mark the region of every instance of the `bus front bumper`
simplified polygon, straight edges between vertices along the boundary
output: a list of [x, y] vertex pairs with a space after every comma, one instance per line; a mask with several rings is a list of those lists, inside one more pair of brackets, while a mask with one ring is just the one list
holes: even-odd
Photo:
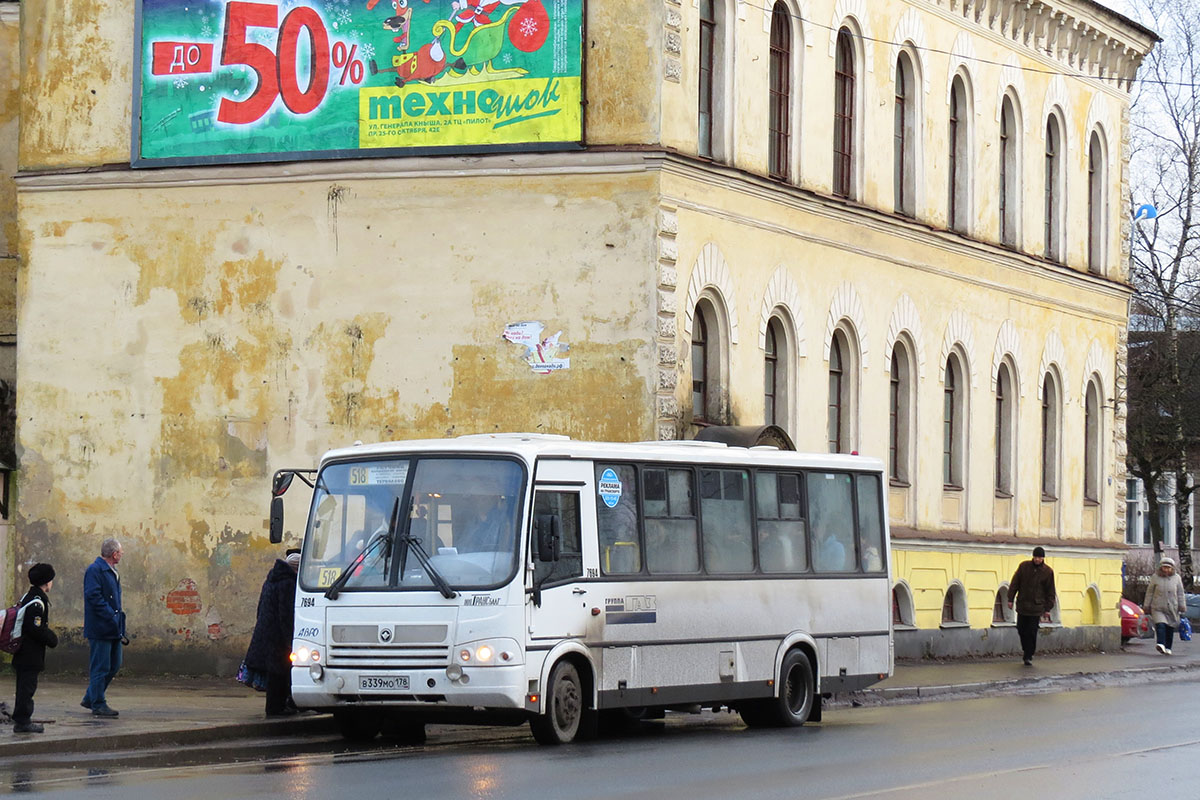
[[408, 707], [526, 709], [527, 668], [523, 665], [464, 668], [461, 677], [451, 681], [445, 669], [406, 670], [362, 669], [331, 667], [292, 667], [292, 696], [297, 706], [303, 709], [331, 709], [340, 707], [364, 705], [381, 705]]

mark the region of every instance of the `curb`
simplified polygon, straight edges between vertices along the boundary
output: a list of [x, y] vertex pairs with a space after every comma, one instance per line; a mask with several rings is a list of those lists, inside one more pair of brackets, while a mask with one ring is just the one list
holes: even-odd
[[835, 695], [827, 702], [827, 708], [841, 708], [865, 705], [883, 705], [891, 703], [914, 703], [926, 701], [968, 699], [1023, 691], [1031, 693], [1067, 688], [1086, 689], [1113, 685], [1124, 680], [1142, 677], [1171, 677], [1183, 673], [1200, 673], [1200, 664], [1187, 663], [1145, 667], [1134, 667], [1104, 672], [1083, 672], [1047, 675], [956, 684], [868, 689], [858, 692]]
[[32, 738], [0, 743], [0, 759], [18, 756], [58, 754], [83, 754], [133, 749], [152, 745], [156, 747], [205, 744], [217, 741], [247, 738], [321, 734], [337, 732], [337, 726], [332, 716], [327, 714], [302, 718], [196, 725], [198, 727], [61, 738]]

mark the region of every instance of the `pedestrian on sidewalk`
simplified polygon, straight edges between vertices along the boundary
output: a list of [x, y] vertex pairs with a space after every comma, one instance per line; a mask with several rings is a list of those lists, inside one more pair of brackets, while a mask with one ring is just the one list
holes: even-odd
[[86, 569], [84, 577], [84, 636], [88, 639], [90, 648], [88, 688], [81, 702], [82, 706], [91, 710], [94, 716], [109, 718], [116, 717], [120, 714], [106, 703], [106, 690], [122, 665], [122, 646], [128, 643], [125, 626], [126, 618], [122, 608], [120, 578], [116, 568], [122, 558], [123, 550], [121, 543], [113, 538], [106, 538], [101, 545], [100, 556]]
[[44, 729], [42, 724], [32, 722], [34, 707], [34, 695], [37, 689], [39, 673], [45, 668], [45, 649], [57, 647], [58, 637], [49, 625], [49, 612], [50, 602], [48, 597], [55, 575], [53, 567], [46, 563], [36, 563], [28, 571], [28, 578], [31, 586], [20, 602], [25, 611], [22, 622], [20, 648], [13, 656], [12, 665], [16, 675], [16, 689], [13, 715], [14, 733], [41, 733]]
[[1015, 604], [1017, 615], [1016, 626], [1022, 648], [1024, 665], [1031, 666], [1036, 649], [1038, 631], [1042, 616], [1052, 610], [1056, 602], [1056, 593], [1053, 570], [1045, 561], [1045, 550], [1039, 545], [1032, 550], [1032, 558], [1020, 563], [1010, 582], [1008, 596], [1008, 605], [1011, 610]]
[[1143, 604], [1143, 611], [1149, 614], [1156, 631], [1156, 648], [1160, 654], [1171, 655], [1175, 630], [1179, 625], [1181, 615], [1186, 612], [1186, 597], [1180, 576], [1175, 573], [1175, 561], [1168, 557], [1163, 557], [1156, 573], [1151, 578], [1147, 588]]
[[268, 717], [281, 716], [298, 713], [291, 697], [291, 665], [290, 658], [293, 634], [297, 572], [300, 560], [300, 551], [290, 551], [284, 559], [276, 559], [261, 589], [254, 629], [244, 662], [249, 671], [266, 674], [265, 712]]

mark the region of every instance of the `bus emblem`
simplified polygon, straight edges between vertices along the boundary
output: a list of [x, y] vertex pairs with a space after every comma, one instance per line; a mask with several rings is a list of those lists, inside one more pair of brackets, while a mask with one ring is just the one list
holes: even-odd
[[393, 635], [393, 631], [391, 627], [386, 627], [379, 630], [379, 637], [380, 641], [386, 643], [391, 641]]
[[655, 595], [630, 595], [632, 596], [609, 598], [605, 598], [605, 620], [607, 624], [641, 624], [657, 622], [657, 599]]

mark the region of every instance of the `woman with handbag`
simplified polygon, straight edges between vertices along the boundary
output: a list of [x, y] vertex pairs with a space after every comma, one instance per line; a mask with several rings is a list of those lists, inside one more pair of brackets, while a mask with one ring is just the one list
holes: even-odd
[[263, 585], [257, 609], [255, 626], [243, 665], [245, 675], [239, 674], [239, 680], [266, 691], [265, 713], [268, 717], [283, 716], [297, 713], [296, 707], [291, 700], [290, 682], [291, 664], [289, 659], [292, 643], [295, 597], [300, 553], [290, 551], [285, 558], [276, 560]]
[[1158, 571], [1151, 577], [1142, 606], [1144, 611], [1149, 614], [1156, 631], [1156, 648], [1160, 654], [1171, 655], [1175, 630], [1179, 626], [1181, 617], [1186, 611], [1186, 598], [1181, 579], [1176, 573], [1174, 560], [1168, 557], [1162, 557]]

